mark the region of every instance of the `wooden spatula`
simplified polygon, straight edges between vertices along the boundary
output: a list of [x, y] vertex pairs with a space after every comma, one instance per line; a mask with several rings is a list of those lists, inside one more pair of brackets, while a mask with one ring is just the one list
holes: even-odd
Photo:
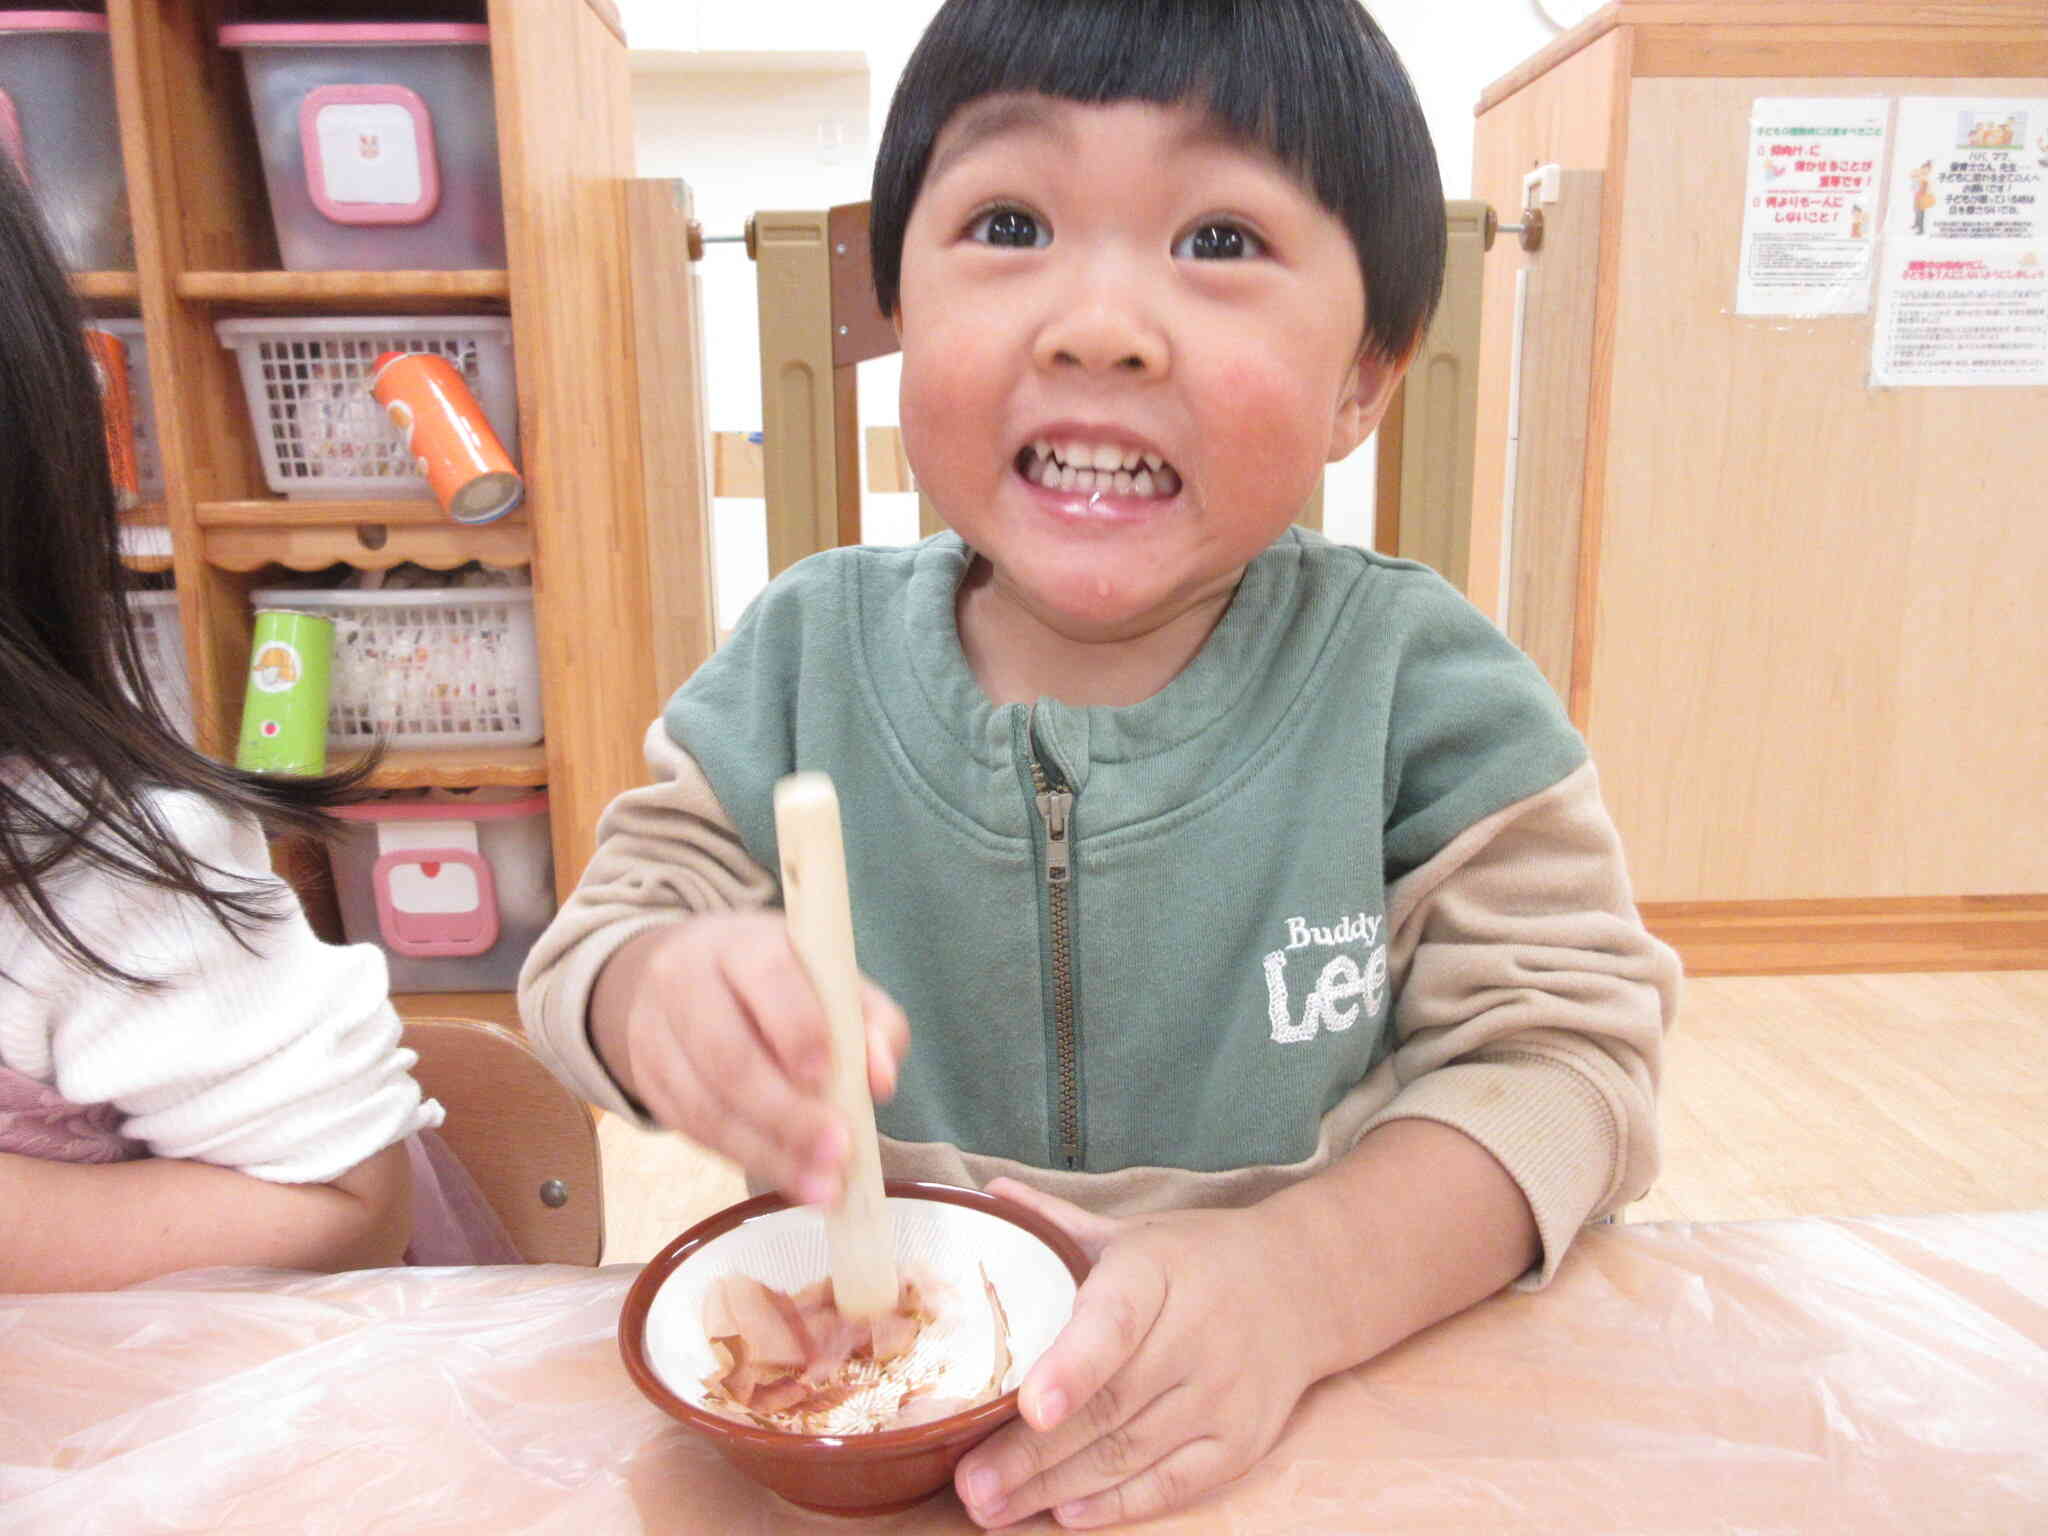
[[785, 907], [794, 946], [824, 1007], [830, 1031], [829, 1100], [844, 1120], [851, 1140], [842, 1194], [826, 1216], [828, 1251], [836, 1304], [843, 1315], [868, 1319], [893, 1310], [899, 1298], [892, 1229], [883, 1189], [873, 1103], [868, 1084], [866, 1042], [837, 794], [828, 775], [807, 771], [784, 778], [775, 786], [774, 803]]

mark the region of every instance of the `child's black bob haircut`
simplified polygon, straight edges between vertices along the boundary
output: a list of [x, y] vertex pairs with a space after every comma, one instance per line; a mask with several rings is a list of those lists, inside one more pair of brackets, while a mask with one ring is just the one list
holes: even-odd
[[872, 190], [871, 257], [882, 312], [897, 315], [903, 236], [937, 136], [958, 108], [986, 95], [1025, 91], [1094, 105], [1125, 101], [1200, 105], [1239, 137], [1274, 154], [1347, 229], [1360, 261], [1367, 294], [1366, 348], [1389, 360], [1405, 357], [1427, 327], [1441, 290], [1446, 241], [1442, 188], [1430, 135], [1411, 82], [1389, 43], [1356, 0], [947, 0], [918, 44], [895, 93], [878, 155]]

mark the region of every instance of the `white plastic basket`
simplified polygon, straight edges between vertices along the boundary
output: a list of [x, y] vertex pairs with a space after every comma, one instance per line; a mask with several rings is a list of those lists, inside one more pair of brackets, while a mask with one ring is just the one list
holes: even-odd
[[369, 392], [374, 359], [388, 351], [435, 353], [448, 359], [461, 374], [508, 453], [518, 459], [517, 416], [510, 319], [502, 316], [414, 317], [376, 316], [221, 320], [215, 326], [222, 344], [235, 352], [267, 482], [273, 491], [291, 498], [406, 499], [428, 495], [427, 482], [417, 473], [403, 441]]
[[332, 617], [336, 625], [331, 673], [328, 741], [331, 747], [363, 749], [381, 737], [394, 746], [520, 746], [541, 741], [544, 727], [531, 587], [375, 591], [274, 589], [251, 593], [253, 606], [295, 609]]
[[115, 336], [123, 343], [130, 395], [139, 492], [144, 500], [162, 500], [165, 488], [155, 411], [142, 321], [129, 318], [94, 318], [88, 323]]
[[150, 678], [157, 697], [172, 725], [188, 743], [195, 741], [191, 692], [176, 591], [149, 590], [129, 592], [126, 599], [132, 628], [144, 670]]

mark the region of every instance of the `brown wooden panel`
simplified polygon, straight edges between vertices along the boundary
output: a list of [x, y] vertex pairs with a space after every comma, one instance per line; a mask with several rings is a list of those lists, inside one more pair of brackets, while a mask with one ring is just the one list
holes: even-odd
[[[1609, 31], [1569, 57], [1550, 74], [1479, 118], [1475, 132], [1474, 193], [1494, 207], [1503, 224], [1518, 222], [1524, 172], [1543, 164], [1607, 172], [1605, 197], [1611, 209], [1624, 181], [1614, 136], [1626, 117], [1626, 34]], [[1515, 272], [1523, 254], [1513, 240], [1503, 238], [1487, 254], [1483, 293], [1467, 595], [1484, 611], [1497, 615], [1500, 601], [1501, 510], [1506, 470], [1506, 434]], [[1588, 431], [1599, 431], [1601, 404], [1594, 401]]]
[[1806, 77], [1821, 78], [1902, 76], [1967, 78], [1993, 75], [2048, 73], [2048, 39], [2041, 24], [2031, 27], [1974, 28], [1960, 35], [1941, 35], [1926, 27], [1854, 28], [1850, 27], [1688, 28], [1647, 26], [1635, 29], [1634, 73], [1639, 77]]
[[635, 180], [623, 184], [632, 249], [632, 296], [639, 365], [640, 435], [652, 592], [652, 644], [657, 654], [655, 688], [665, 698], [711, 655], [716, 643], [708, 433], [705, 422], [700, 287], [691, 253], [692, 198], [687, 183], [674, 180]]
[[[2038, 48], [2048, 27], [2048, 5], [2039, 0], [1957, 0], [1934, 4], [1893, 3], [1889, 0], [1622, 0], [1605, 7], [1488, 86], [1481, 96], [1477, 111], [1484, 113], [1620, 27], [1630, 30], [1638, 43], [1651, 39], [1635, 68], [1637, 75], [1783, 73], [1784, 69], [1748, 67], [1710, 68], [1693, 62], [1725, 43], [1731, 64], [1746, 46], [1770, 51], [1797, 33], [1809, 58], [1800, 75], [1821, 76], [1837, 73], [1944, 74], [2039, 73], [2038, 62], [2009, 53], [1973, 69], [1961, 68], [1963, 52], [1987, 45]], [[1934, 48], [1930, 57], [1885, 55], [1865, 49], [1896, 49], [1909, 37]]]
[[[1586, 728], [1645, 901], [1891, 898], [2048, 890], [2041, 765], [2048, 757], [2040, 658], [2048, 653], [2048, 606], [2040, 602], [2039, 573], [2048, 567], [2048, 525], [2040, 516], [2047, 389], [1868, 389], [1871, 317], [1749, 318], [1733, 315], [1750, 105], [1757, 96], [1958, 94], [1955, 81], [1919, 78], [1635, 81], [1605, 476], [1607, 501]], [[2042, 96], [2048, 80], [1988, 78], [1969, 83], [1970, 96]]]
[[1603, 239], [1604, 174], [1597, 171], [1563, 171], [1559, 199], [1542, 207], [1544, 230], [1541, 247], [1520, 257], [1527, 279], [1519, 393], [1519, 442], [1504, 611], [1508, 635], [1534, 660], [1563, 700], [1572, 703], [1576, 656], [1591, 605], [1584, 586], [1594, 578], [1590, 528], [1585, 513], [1589, 421], [1595, 390], [1596, 321]]
[[831, 253], [830, 270], [834, 365], [844, 367], [892, 354], [900, 347], [892, 324], [877, 307], [870, 256], [870, 204], [863, 202], [828, 209], [827, 234]]
[[633, 172], [634, 154], [626, 55], [619, 38], [590, 6], [494, 0], [489, 10], [518, 374], [523, 469], [534, 505], [536, 616], [541, 667], [547, 690], [549, 780], [557, 888], [566, 897], [589, 859], [601, 810], [620, 792], [645, 780], [640, 739], [661, 698], [656, 678], [648, 536], [638, 424], [639, 364], [630, 293], [630, 243], [619, 181]]

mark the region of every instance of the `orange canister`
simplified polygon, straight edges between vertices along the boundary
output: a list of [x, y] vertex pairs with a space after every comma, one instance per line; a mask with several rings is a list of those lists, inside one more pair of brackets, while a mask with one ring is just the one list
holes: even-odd
[[512, 511], [523, 499], [523, 481], [470, 389], [450, 361], [434, 353], [391, 353], [382, 354], [374, 361], [370, 392], [405, 439], [416, 467], [447, 514], [456, 521], [469, 524], [488, 523]]
[[107, 454], [118, 504], [125, 511], [140, 502], [140, 486], [135, 441], [134, 418], [125, 345], [117, 335], [93, 327], [86, 327], [83, 334], [92, 359], [101, 401]]

